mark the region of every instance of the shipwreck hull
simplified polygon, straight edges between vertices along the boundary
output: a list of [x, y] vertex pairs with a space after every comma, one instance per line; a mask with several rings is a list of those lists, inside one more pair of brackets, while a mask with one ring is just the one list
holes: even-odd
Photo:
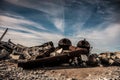
[[41, 58], [42, 59], [30, 60], [25, 62], [23, 61], [24, 62], [19, 62], [18, 65], [18, 67], [23, 67], [25, 69], [29, 69], [41, 67], [55, 66], [60, 65], [65, 63], [69, 63], [69, 60], [75, 57], [77, 57], [81, 55], [82, 54], [86, 54], [89, 52], [85, 49], [81, 49], [81, 50], [74, 51], [67, 53], [56, 56]]

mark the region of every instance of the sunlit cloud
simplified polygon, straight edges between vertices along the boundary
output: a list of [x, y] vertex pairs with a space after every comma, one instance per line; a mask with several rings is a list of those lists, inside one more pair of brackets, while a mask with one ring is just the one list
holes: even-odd
[[[3, 6], [7, 9], [0, 7], [1, 14], [0, 12], [0, 34], [4, 33], [5, 28], [9, 28], [8, 32], [4, 38], [3, 40], [8, 40], [9, 38], [13, 40], [15, 43], [19, 43], [26, 46], [40, 45], [41, 44], [48, 41], [53, 41], [56, 46], [59, 40], [65, 37], [70, 39], [71, 40], [73, 45], [76, 46], [77, 42], [82, 39], [86, 38], [90, 42], [92, 47], [93, 47], [93, 52], [114, 51], [118, 51], [120, 46], [120, 18], [120, 11], [119, 9], [120, 7], [117, 0], [112, 0], [108, 1], [104, 0], [96, 0], [92, 1], [88, 0], [39, 0], [41, 1], [35, 0], [37, 1], [31, 0], [4, 0], [3, 2], [11, 5], [9, 6]], [[10, 6], [13, 5], [15, 6]]]
[[0, 22], [1, 27], [2, 25], [5, 26], [11, 26], [13, 29], [13, 27], [16, 28], [14, 27], [20, 28], [22, 27], [16, 27], [19, 26], [21, 24], [27, 24], [32, 26], [32, 25], [38, 28], [39, 29], [47, 30], [39, 24], [38, 24], [34, 22], [33, 22], [23, 19], [14, 18], [6, 16], [0, 15], [0, 19], [1, 17]]
[[100, 51], [110, 51], [108, 50], [113, 51], [117, 50], [116, 49], [116, 46], [120, 45], [119, 43], [120, 39], [119, 35], [120, 37], [120, 24], [112, 24], [110, 25], [106, 28], [102, 29], [102, 30], [98, 28], [94, 28], [94, 29], [87, 31], [89, 30], [82, 30], [84, 31], [80, 30], [76, 35], [76, 36], [78, 39], [81, 38], [85, 38], [89, 40], [90, 42], [91, 40], [92, 45], [96, 48], [94, 49], [98, 49]]

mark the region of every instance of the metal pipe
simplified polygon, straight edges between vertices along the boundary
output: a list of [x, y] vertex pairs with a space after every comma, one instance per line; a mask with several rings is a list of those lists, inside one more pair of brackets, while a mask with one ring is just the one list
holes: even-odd
[[4, 32], [0, 38], [0, 42], [1, 41], [7, 32], [8, 31], [8, 27]]

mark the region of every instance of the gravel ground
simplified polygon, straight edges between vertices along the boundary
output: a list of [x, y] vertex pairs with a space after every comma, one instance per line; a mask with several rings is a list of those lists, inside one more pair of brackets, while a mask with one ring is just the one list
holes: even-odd
[[120, 67], [116, 66], [104, 67], [99, 67], [85, 68], [81, 68], [65, 67], [53, 67], [38, 69], [28, 70], [24, 70], [21, 68], [17, 67], [17, 65], [15, 64], [4, 61], [1, 61], [0, 64], [0, 80], [120, 80]]

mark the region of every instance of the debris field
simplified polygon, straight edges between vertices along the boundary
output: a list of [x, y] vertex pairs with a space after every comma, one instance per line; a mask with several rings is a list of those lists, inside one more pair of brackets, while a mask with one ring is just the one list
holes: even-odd
[[92, 48], [90, 44], [86, 39], [82, 40], [80, 40], [76, 46], [73, 46], [71, 41], [69, 39], [65, 38], [61, 39], [58, 43], [58, 47], [54, 47], [54, 45], [52, 41], [50, 41], [38, 46], [27, 47], [20, 44], [16, 44], [14, 43], [9, 39], [7, 42], [3, 41], [2, 40], [6, 33], [7, 33], [8, 29], [7, 28], [0, 38], [0, 79], [9, 80], [54, 80], [99, 80], [120, 80], [120, 67], [119, 69], [120, 63], [120, 52], [106, 52], [98, 54], [92, 54], [91, 51]]

